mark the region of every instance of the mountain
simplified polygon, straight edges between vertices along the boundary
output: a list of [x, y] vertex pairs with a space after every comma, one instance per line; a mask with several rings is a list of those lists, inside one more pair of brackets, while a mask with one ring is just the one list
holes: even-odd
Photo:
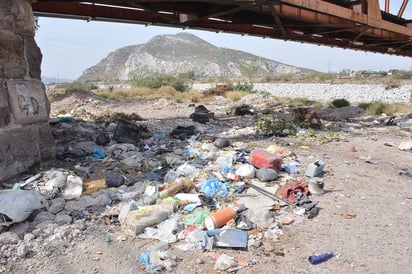
[[226, 48], [219, 48], [203, 40], [192, 34], [186, 33], [180, 33], [173, 35], [160, 35], [154, 37], [144, 44], [127, 46], [119, 49], [109, 54], [96, 65], [85, 70], [79, 78], [78, 81], [96, 81], [112, 79], [129, 80], [132, 72], [135, 78], [151, 75], [185, 73], [193, 72], [196, 77], [225, 77], [230, 78], [245, 77], [250, 72], [252, 67], [258, 68], [252, 76], [278, 76], [284, 74], [303, 74], [309, 72], [309, 70], [281, 63], [245, 52]]

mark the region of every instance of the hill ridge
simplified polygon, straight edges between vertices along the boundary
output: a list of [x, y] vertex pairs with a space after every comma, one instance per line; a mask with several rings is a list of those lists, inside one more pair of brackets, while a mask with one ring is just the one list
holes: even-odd
[[277, 76], [285, 74], [304, 74], [311, 70], [285, 64], [266, 58], [254, 55], [250, 53], [238, 50], [215, 46], [191, 33], [181, 32], [176, 34], [157, 35], [151, 38], [147, 43], [122, 47], [110, 53], [98, 63], [96, 65], [86, 69], [78, 79], [80, 81], [98, 81], [112, 79], [125, 80], [129, 80], [132, 72], [136, 78], [136, 71], [140, 78], [146, 75], [173, 74], [192, 72], [197, 78], [216, 77], [236, 78], [248, 76], [248, 67], [256, 66], [256, 76]]

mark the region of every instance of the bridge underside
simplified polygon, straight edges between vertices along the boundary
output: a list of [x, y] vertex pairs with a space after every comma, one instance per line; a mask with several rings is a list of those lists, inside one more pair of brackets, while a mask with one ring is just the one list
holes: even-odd
[[[253, 1], [245, 0], [224, 1], [208, 0], [188, 1], [180, 0], [99, 0], [90, 2], [72, 1], [56, 1], [38, 0], [31, 4], [36, 16], [44, 16], [82, 19], [86, 20], [113, 21], [151, 25], [196, 29], [239, 34], [294, 41], [374, 52], [404, 56], [412, 56], [412, 29], [409, 21], [404, 19], [399, 15], [393, 15], [381, 10], [378, 0], [275, 0], [271, 1], [257, 0]], [[402, 8], [406, 5], [407, 1], [403, 1]], [[386, 0], [387, 6], [390, 0]]]

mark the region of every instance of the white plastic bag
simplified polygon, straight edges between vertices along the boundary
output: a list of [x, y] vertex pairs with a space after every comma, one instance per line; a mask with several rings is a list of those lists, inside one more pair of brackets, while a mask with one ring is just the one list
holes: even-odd
[[48, 204], [45, 198], [38, 192], [34, 190], [24, 190], [18, 189], [14, 190], [4, 190], [0, 191], [0, 225], [4, 226], [8, 226], [14, 223], [24, 222], [34, 211], [39, 209], [48, 208]]

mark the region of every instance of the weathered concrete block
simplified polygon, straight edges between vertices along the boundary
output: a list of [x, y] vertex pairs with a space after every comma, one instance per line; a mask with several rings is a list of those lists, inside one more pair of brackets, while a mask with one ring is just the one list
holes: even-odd
[[0, 77], [5, 78], [23, 78], [26, 74], [27, 68], [25, 59], [23, 37], [19, 36], [12, 32], [2, 30], [0, 29]]
[[6, 81], [11, 109], [17, 124], [28, 124], [48, 121], [48, 118], [50, 110], [50, 104], [45, 93], [45, 88], [43, 84], [40, 80], [10, 80]]
[[25, 36], [34, 37], [35, 31], [33, 23], [33, 18], [31, 4], [31, 0], [14, 0], [12, 1], [0, 1], [0, 29], [7, 30], [14, 30], [12, 31]]
[[37, 130], [37, 134], [39, 147], [40, 158], [43, 159], [52, 159], [56, 157], [56, 148], [53, 134], [51, 129], [48, 123], [41, 123], [37, 125], [36, 126]]
[[42, 160], [54, 157], [55, 146], [54, 145], [52, 133], [48, 123], [40, 123], [22, 128], [17, 128], [6, 130], [0, 128], [0, 182], [25, 171], [30, 167]]
[[[8, 99], [7, 92], [6, 88], [2, 85], [0, 85], [0, 127], [2, 127], [7, 126], [10, 122], [10, 109], [8, 103]], [[3, 79], [0, 78], [0, 83], [3, 83]]]
[[41, 160], [38, 148], [38, 143], [36, 145], [34, 135], [37, 133], [32, 128], [28, 127], [29, 128], [24, 128], [9, 130], [0, 135], [0, 181], [10, 178], [10, 177], [23, 172], [33, 165]]
[[27, 38], [24, 40], [27, 62], [30, 76], [35, 79], [39, 79], [40, 81], [41, 75], [41, 68], [42, 54], [40, 49], [37, 45], [34, 39], [35, 38]]

